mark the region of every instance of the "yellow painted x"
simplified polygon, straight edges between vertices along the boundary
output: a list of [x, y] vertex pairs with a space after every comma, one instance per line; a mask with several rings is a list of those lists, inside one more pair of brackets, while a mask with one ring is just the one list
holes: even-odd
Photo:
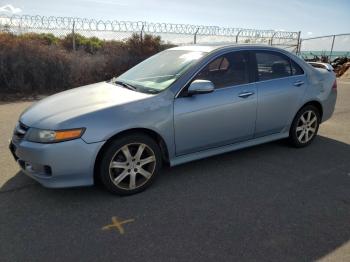
[[119, 218], [113, 216], [112, 219], [112, 224], [107, 225], [103, 227], [102, 226], [102, 230], [106, 230], [110, 229], [115, 228], [119, 231], [120, 234], [124, 234], [124, 228], [121, 226], [124, 224], [129, 223], [134, 221], [134, 219], [129, 219], [121, 221], [117, 219]]

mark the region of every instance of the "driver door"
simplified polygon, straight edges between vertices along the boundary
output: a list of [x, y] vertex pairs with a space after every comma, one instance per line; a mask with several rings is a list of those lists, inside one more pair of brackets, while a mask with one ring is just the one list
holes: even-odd
[[215, 87], [214, 91], [210, 93], [190, 96], [186, 95], [186, 88], [174, 102], [174, 120], [175, 134], [176, 154], [181, 155], [252, 139], [254, 135], [256, 117], [257, 99], [257, 94], [255, 84], [250, 81], [251, 77], [249, 71], [249, 53], [246, 51], [236, 51], [221, 56], [215, 59], [211, 62], [201, 71], [197, 75], [192, 81], [198, 79], [208, 80], [212, 81]]

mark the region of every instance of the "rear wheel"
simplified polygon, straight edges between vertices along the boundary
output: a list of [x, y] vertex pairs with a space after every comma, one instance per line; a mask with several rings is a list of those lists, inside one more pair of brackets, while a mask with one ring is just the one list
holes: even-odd
[[320, 122], [320, 115], [318, 109], [311, 105], [309, 105], [304, 107], [298, 112], [293, 121], [292, 125], [290, 129], [289, 139], [292, 145], [296, 147], [304, 147], [310, 144], [316, 136], [317, 134]]
[[101, 181], [108, 190], [119, 195], [128, 195], [140, 192], [148, 187], [152, 183], [159, 171], [161, 166], [161, 152], [157, 143], [151, 138], [142, 134], [135, 134], [122, 137], [112, 141], [102, 156], [100, 167], [100, 173]]

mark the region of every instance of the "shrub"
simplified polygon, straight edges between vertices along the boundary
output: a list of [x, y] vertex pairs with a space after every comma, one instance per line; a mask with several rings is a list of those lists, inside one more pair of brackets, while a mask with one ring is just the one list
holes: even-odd
[[30, 36], [22, 37], [6, 36], [0, 35], [0, 83], [1, 93], [13, 93], [20, 92], [25, 94], [30, 93], [47, 93], [62, 89], [67, 89], [70, 85], [68, 78], [70, 69], [70, 57], [64, 50], [42, 43], [39, 39], [34, 39]]
[[[76, 50], [84, 50], [85, 52], [93, 54], [97, 51], [102, 47], [103, 41], [95, 37], [88, 38], [83, 36], [80, 34], [76, 34], [74, 35], [75, 39], [75, 46]], [[61, 42], [64, 48], [68, 50], [72, 50], [73, 48], [73, 36], [72, 34], [68, 34], [63, 38]]]
[[0, 100], [6, 94], [20, 93], [23, 96], [41, 94], [48, 94], [66, 89], [109, 79], [122, 73], [131, 67], [148, 57], [171, 46], [168, 44], [163, 44], [160, 38], [156, 36], [146, 35], [141, 39], [140, 35], [135, 34], [125, 41], [105, 41], [95, 37], [87, 38], [79, 34], [75, 34], [76, 51], [72, 51], [72, 35], [70, 34], [63, 38], [56, 37], [52, 34], [34, 34], [34, 33], [19, 35], [4, 32], [0, 34]]
[[162, 50], [162, 45], [160, 36], [145, 35], [142, 40], [140, 34], [133, 34], [127, 41], [126, 43], [128, 47], [129, 51], [132, 56], [137, 57], [142, 60], [145, 58]]
[[25, 34], [20, 35], [17, 37], [23, 41], [27, 41], [31, 40], [32, 41], [36, 41], [44, 45], [57, 45], [60, 39], [52, 34], [50, 33], [43, 33], [39, 34], [31, 33], [27, 33]]

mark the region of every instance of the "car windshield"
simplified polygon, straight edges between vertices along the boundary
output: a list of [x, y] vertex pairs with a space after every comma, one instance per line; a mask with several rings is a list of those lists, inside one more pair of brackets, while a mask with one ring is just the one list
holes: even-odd
[[137, 91], [148, 93], [159, 93], [167, 88], [183, 73], [192, 65], [198, 61], [206, 53], [202, 52], [183, 50], [166, 50], [155, 55], [140, 63], [115, 79], [114, 78], [115, 83], [135, 89]]

